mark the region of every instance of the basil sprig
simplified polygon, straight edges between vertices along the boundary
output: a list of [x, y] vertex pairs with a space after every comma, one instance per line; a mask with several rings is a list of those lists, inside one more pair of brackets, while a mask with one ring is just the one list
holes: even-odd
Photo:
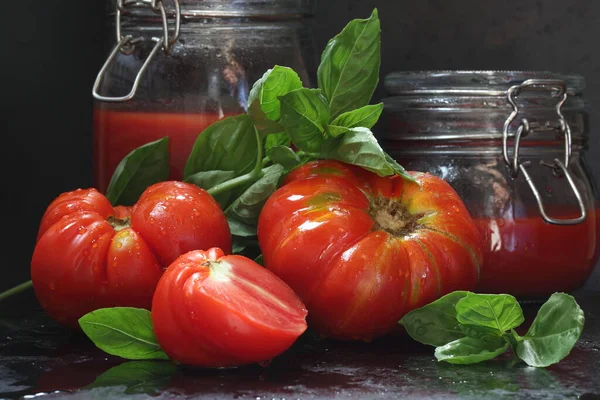
[[444, 296], [429, 304], [406, 314], [399, 322], [413, 339], [428, 345], [436, 346], [435, 357], [440, 361], [444, 361], [454, 364], [472, 364], [492, 359], [504, 353], [511, 347], [517, 358], [531, 366], [538, 367], [546, 367], [558, 362], [568, 355], [579, 339], [584, 325], [584, 313], [572, 296], [564, 293], [554, 293], [546, 303], [540, 308], [536, 317], [526, 334], [522, 337], [514, 330], [524, 322], [523, 312], [517, 300], [512, 296], [504, 294], [477, 294], [469, 292], [457, 291]]
[[[219, 203], [228, 218], [235, 251], [258, 251], [256, 229], [259, 214], [268, 197], [277, 189], [284, 175], [307, 162], [319, 159], [333, 159], [358, 166], [382, 176], [400, 175], [408, 180], [413, 180], [402, 167], [385, 152], [378, 143], [371, 129], [377, 122], [383, 110], [383, 104], [368, 105], [379, 81], [381, 34], [378, 14], [376, 8], [368, 19], [354, 19], [337, 35], [330, 40], [323, 52], [318, 70], [318, 88], [306, 88], [296, 72], [290, 68], [276, 65], [255, 82], [249, 94], [247, 113], [215, 122], [199, 134], [187, 161], [184, 173], [184, 181], [194, 184], [208, 191]], [[167, 141], [159, 141], [134, 150], [116, 171], [108, 194], [113, 204], [124, 202], [132, 205], [146, 187], [168, 176]]]

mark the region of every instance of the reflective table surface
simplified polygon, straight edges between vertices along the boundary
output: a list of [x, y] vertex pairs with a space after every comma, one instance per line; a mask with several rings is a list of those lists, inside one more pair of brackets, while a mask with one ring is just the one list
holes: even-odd
[[[456, 366], [437, 362], [433, 355], [433, 348], [421, 345], [404, 336], [396, 336], [365, 343], [339, 342], [321, 339], [310, 333], [305, 334], [289, 351], [267, 364], [228, 369], [210, 370], [178, 367], [168, 362], [127, 361], [102, 353], [82, 335], [58, 327], [39, 310], [28, 316], [0, 316], [0, 399], [46, 399], [191, 398], [268, 400], [273, 399], [320, 399], [349, 398], [368, 399], [391, 398], [440, 399], [499, 399], [503, 398], [542, 399], [600, 399], [600, 292], [574, 293], [586, 316], [586, 322], [581, 340], [568, 357], [558, 364], [545, 369], [532, 368], [522, 364], [512, 365], [510, 354], [500, 359], [468, 366]], [[522, 304], [529, 321], [536, 314], [539, 303]]]

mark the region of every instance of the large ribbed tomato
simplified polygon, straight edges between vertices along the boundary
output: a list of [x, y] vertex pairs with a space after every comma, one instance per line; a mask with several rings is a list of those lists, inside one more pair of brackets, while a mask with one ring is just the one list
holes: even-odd
[[259, 218], [258, 236], [266, 267], [290, 285], [305, 303], [309, 312], [309, 323], [324, 335], [344, 339], [369, 339], [389, 333], [404, 314], [455, 290], [472, 290], [476, 283], [482, 259], [481, 241], [477, 230], [462, 200], [445, 181], [430, 174], [410, 172], [417, 184], [398, 177], [381, 177], [361, 169], [332, 161], [319, 161], [304, 165], [290, 173], [282, 186], [268, 200]]
[[165, 268], [180, 255], [189, 251], [219, 246], [231, 252], [231, 236], [225, 216], [214, 199], [205, 191], [191, 184], [171, 181], [156, 184], [148, 188], [133, 207], [112, 207], [107, 198], [95, 189], [80, 189], [62, 194], [49, 205], [42, 219], [31, 264], [31, 275], [36, 296], [44, 309], [53, 319], [65, 325], [76, 326], [79, 318], [89, 312], [99, 308], [119, 306], [150, 308], [155, 287]]
[[305, 319], [307, 312], [304, 305], [290, 287], [272, 273], [246, 257], [235, 255], [226, 256], [220, 249], [214, 248], [207, 251], [194, 251], [183, 255], [170, 265], [158, 283], [152, 305], [152, 319], [155, 333], [159, 344], [169, 357], [184, 364], [207, 367], [222, 367], [239, 365], [269, 360], [288, 349], [307, 328]]

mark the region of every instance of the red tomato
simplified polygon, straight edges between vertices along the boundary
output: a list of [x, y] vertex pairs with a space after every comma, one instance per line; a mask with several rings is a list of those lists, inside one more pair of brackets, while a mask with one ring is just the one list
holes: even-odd
[[191, 184], [171, 181], [158, 183], [148, 188], [133, 207], [112, 207], [106, 197], [94, 189], [81, 189], [62, 194], [50, 204], [42, 219], [37, 242], [31, 262], [31, 275], [35, 292], [40, 304], [51, 317], [60, 323], [76, 327], [81, 316], [98, 308], [124, 306], [150, 308], [154, 290], [164, 268], [180, 255], [192, 250], [221, 246], [227, 251], [231, 251], [231, 236], [225, 216], [213, 198], [205, 191]]
[[269, 271], [248, 258], [235, 255], [225, 256], [222, 250], [215, 248], [206, 251], [194, 251], [183, 255], [170, 265], [158, 283], [152, 305], [152, 318], [154, 330], [159, 344], [169, 357], [184, 364], [207, 367], [222, 367], [239, 365], [269, 360], [288, 349], [306, 329], [306, 308], [291, 288]]
[[400, 177], [381, 177], [358, 168], [331, 161], [308, 163], [290, 173], [282, 186], [269, 198], [259, 218], [258, 236], [266, 267], [290, 285], [305, 303], [309, 312], [309, 323], [326, 336], [345, 339], [370, 339], [390, 332], [404, 314], [455, 290], [471, 290], [476, 284], [482, 259], [481, 239], [468, 211], [457, 194], [445, 181], [430, 174], [410, 172], [418, 184], [406, 181]]

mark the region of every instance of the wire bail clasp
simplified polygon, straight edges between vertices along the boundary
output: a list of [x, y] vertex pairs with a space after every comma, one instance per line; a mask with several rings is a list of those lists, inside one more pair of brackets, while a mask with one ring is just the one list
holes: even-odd
[[[122, 102], [130, 100], [135, 96], [140, 80], [161, 47], [164, 50], [165, 54], [169, 54], [171, 48], [177, 41], [180, 33], [181, 19], [180, 5], [178, 0], [173, 0], [174, 4], [174, 10], [175, 26], [173, 35], [170, 38], [169, 31], [168, 15], [162, 0], [116, 0], [116, 32], [117, 42], [100, 71], [95, 81], [93, 89], [93, 97], [97, 100], [109, 102]], [[163, 28], [163, 35], [161, 38], [155, 37], [150, 38], [155, 44], [139, 71], [134, 81], [131, 91], [127, 95], [120, 97], [112, 97], [104, 96], [98, 93], [100, 85], [108, 69], [118, 54], [120, 52], [126, 55], [132, 54], [137, 44], [146, 40], [143, 36], [135, 37], [131, 35], [123, 36], [121, 32], [121, 15], [129, 12], [127, 8], [146, 8], [148, 7], [154, 12], [161, 15]]]
[[[585, 220], [587, 215], [581, 194], [577, 188], [573, 179], [568, 170], [571, 156], [572, 139], [570, 128], [562, 113], [562, 107], [567, 99], [567, 89], [564, 81], [548, 79], [530, 79], [521, 84], [510, 87], [507, 93], [507, 99], [513, 108], [513, 110], [505, 122], [503, 130], [503, 158], [510, 170], [512, 177], [516, 179], [521, 172], [529, 185], [536, 199], [541, 216], [548, 223], [558, 225], [573, 225], [581, 223]], [[513, 158], [508, 157], [508, 139], [513, 135], [509, 135], [509, 128], [520, 112], [515, 99], [524, 91], [549, 91], [552, 96], [559, 99], [555, 109], [558, 116], [558, 128], [565, 138], [565, 149], [564, 162], [556, 158], [552, 164], [541, 160], [541, 165], [551, 168], [555, 176], [565, 175], [577, 200], [580, 211], [580, 216], [572, 219], [562, 219], [552, 218], [546, 213], [542, 198], [526, 168], [529, 162], [520, 162], [519, 153], [521, 138], [528, 135], [533, 129], [532, 125], [527, 119], [523, 118], [514, 136], [514, 143]], [[550, 123], [546, 123], [546, 128], [550, 127]]]

